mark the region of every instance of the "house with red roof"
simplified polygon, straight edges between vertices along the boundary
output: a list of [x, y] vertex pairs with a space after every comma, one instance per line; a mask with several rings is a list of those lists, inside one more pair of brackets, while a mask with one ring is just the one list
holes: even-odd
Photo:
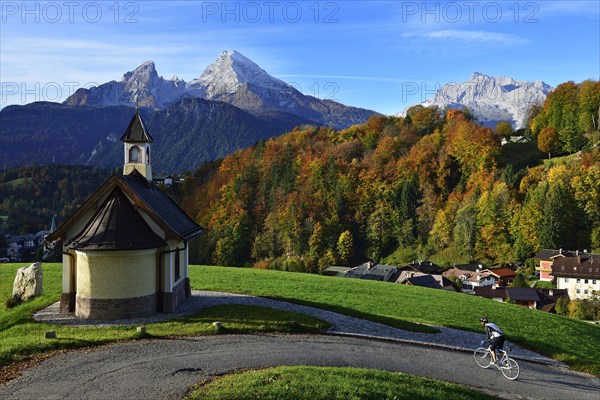
[[508, 286], [512, 284], [515, 277], [516, 277], [517, 273], [509, 268], [504, 267], [500, 268], [496, 268], [483, 270], [488, 273], [495, 278], [495, 287], [501, 287]]

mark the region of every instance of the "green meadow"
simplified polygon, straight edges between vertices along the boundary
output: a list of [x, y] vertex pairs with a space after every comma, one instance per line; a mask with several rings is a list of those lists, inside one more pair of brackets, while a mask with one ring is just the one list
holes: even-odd
[[279, 367], [228, 375], [202, 385], [189, 396], [188, 400], [252, 400], [257, 399], [290, 400], [308, 399], [313, 400], [379, 400], [383, 399], [406, 400], [468, 400], [493, 399], [494, 397], [454, 384], [399, 373], [355, 368], [303, 367]]
[[389, 283], [313, 275], [309, 274], [251, 269], [200, 266], [190, 268], [190, 278], [193, 289], [222, 291], [255, 295], [317, 307], [383, 323], [405, 329], [422, 330], [420, 324], [428, 324], [484, 333], [478, 321], [481, 315], [486, 315], [504, 330], [509, 340], [529, 349], [565, 363], [578, 370], [600, 375], [600, 326], [585, 322], [465, 294]]
[[[487, 315], [504, 329], [511, 341], [565, 363], [578, 370], [600, 375], [600, 326], [580, 321], [463, 294], [388, 283], [329, 277], [298, 273], [252, 269], [203, 266], [190, 266], [190, 278], [193, 289], [222, 291], [255, 295], [307, 305], [379, 322], [400, 328], [433, 333], [438, 331], [426, 325], [443, 326], [477, 332], [482, 332], [477, 319], [482, 315]], [[317, 332], [329, 326], [326, 322], [313, 318], [276, 310], [237, 306], [213, 308], [195, 315], [166, 322], [146, 325], [147, 333], [141, 336], [134, 326], [79, 328], [36, 323], [31, 317], [34, 312], [59, 300], [61, 279], [59, 264], [44, 264], [44, 295], [11, 309], [0, 306], [0, 366], [53, 350], [76, 348], [124, 340], [134, 340], [140, 338], [216, 334], [212, 322], [221, 320], [225, 332]], [[10, 298], [15, 271], [22, 264], [0, 264], [0, 299]], [[56, 340], [44, 339], [44, 332], [55, 329], [57, 336]]]

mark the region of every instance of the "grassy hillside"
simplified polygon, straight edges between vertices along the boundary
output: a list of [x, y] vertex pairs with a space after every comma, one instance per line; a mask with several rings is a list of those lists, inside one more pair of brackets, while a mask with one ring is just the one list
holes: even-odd
[[600, 375], [600, 326], [547, 313], [458, 293], [387, 283], [339, 278], [297, 273], [247, 269], [198, 266], [190, 268], [190, 277], [193, 289], [217, 290], [257, 295], [309, 305], [386, 323], [390, 325], [401, 327], [411, 323], [423, 323], [480, 332], [479, 317], [486, 314], [507, 333], [509, 340], [563, 362], [577, 369]]
[[[215, 333], [212, 323], [217, 320], [222, 323], [224, 333], [274, 332], [287, 333], [293, 332], [316, 333], [330, 326], [327, 322], [308, 316], [277, 310], [257, 307], [224, 306], [214, 307], [197, 314], [160, 323], [145, 324], [148, 332], [144, 335], [137, 334], [136, 326], [99, 327], [89, 328], [74, 327], [37, 323], [31, 317], [33, 313], [59, 300], [61, 289], [61, 264], [43, 264], [44, 292], [42, 296], [7, 310], [4, 304], [0, 305], [0, 383], [14, 375], [15, 368], [1, 367], [13, 362], [39, 356], [50, 351], [78, 348], [122, 340], [133, 340], [141, 338], [206, 335]], [[0, 298], [2, 302], [11, 296], [13, 282], [16, 270], [24, 264], [0, 264]], [[57, 339], [50, 340], [43, 338], [46, 331], [56, 330]], [[296, 323], [290, 324], [293, 319]]]
[[[421, 329], [416, 323], [423, 323], [481, 332], [478, 320], [481, 315], [487, 315], [505, 330], [510, 340], [566, 363], [577, 369], [600, 375], [600, 326], [463, 294], [387, 283], [338, 278], [296, 273], [250, 269], [198, 266], [190, 266], [192, 288], [202, 290], [215, 290], [258, 295], [313, 306], [409, 329]], [[58, 300], [60, 296], [61, 273], [59, 264], [44, 264], [44, 296], [9, 310], [0, 305], [0, 366], [41, 352], [92, 345], [119, 340], [132, 340], [138, 338], [134, 325], [114, 328], [75, 328], [36, 323], [31, 318], [32, 313]], [[266, 331], [289, 332], [289, 327], [280, 321], [297, 320], [300, 331], [313, 331], [324, 326], [322, 321], [274, 313], [266, 318], [264, 310], [241, 309], [234, 305], [232, 310], [226, 310], [232, 331]], [[202, 314], [169, 322], [147, 325], [148, 333], [151, 337], [213, 333], [211, 323], [216, 318], [224, 322], [225, 311], [221, 310], [214, 314]], [[0, 299], [10, 298], [15, 271], [21, 265], [0, 263]], [[57, 330], [58, 340], [43, 339], [44, 331]]]
[[548, 157], [546, 153], [543, 153], [538, 149], [535, 140], [523, 143], [508, 143], [502, 146], [502, 152], [506, 165], [512, 165], [514, 170], [518, 171], [523, 168], [534, 167], [541, 164]]

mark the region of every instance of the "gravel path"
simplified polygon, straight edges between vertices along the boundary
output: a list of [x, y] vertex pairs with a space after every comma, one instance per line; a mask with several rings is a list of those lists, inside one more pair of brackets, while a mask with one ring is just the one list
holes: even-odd
[[[166, 314], [158, 314], [152, 317], [113, 321], [97, 321], [81, 320], [72, 316], [64, 316], [59, 314], [58, 302], [32, 316], [35, 320], [40, 322], [81, 326], [139, 325], [148, 323], [159, 322], [199, 312], [203, 309], [219, 305], [232, 304], [239, 304], [259, 306], [279, 309], [309, 315], [329, 322], [332, 326], [325, 334], [354, 336], [399, 341], [406, 343], [419, 344], [455, 350], [472, 352], [480, 343], [483, 337], [483, 333], [477, 333], [436, 326], [441, 332], [437, 334], [432, 334], [407, 331], [321, 309], [280, 301], [259, 297], [229, 293], [206, 291], [192, 291], [192, 297], [179, 307], [176, 313]], [[514, 358], [552, 365], [564, 366], [564, 364], [507, 342], [512, 349], [511, 354]]]

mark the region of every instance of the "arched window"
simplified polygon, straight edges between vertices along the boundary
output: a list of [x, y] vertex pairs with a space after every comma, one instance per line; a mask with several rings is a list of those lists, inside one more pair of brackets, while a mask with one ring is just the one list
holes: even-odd
[[150, 164], [150, 147], [147, 147], [146, 150], [146, 164]]
[[134, 146], [130, 148], [129, 153], [129, 162], [132, 163], [139, 163], [140, 161], [140, 155], [141, 151], [139, 147], [138, 146]]

